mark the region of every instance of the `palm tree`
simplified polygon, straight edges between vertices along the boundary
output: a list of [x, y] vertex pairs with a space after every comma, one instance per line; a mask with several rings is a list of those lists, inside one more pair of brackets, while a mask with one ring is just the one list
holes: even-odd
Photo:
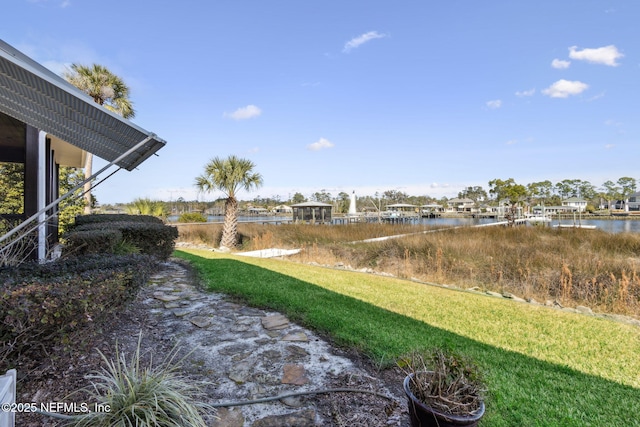
[[[135, 114], [132, 103], [129, 98], [129, 89], [122, 79], [108, 70], [106, 67], [96, 64], [90, 66], [71, 64], [71, 71], [64, 74], [66, 80], [93, 98], [95, 102], [116, 113], [125, 118], [133, 118]], [[91, 183], [87, 182], [84, 187], [85, 209], [85, 214], [91, 213]], [[84, 168], [86, 177], [92, 176], [92, 167], [93, 155], [87, 152]]]
[[195, 181], [195, 185], [200, 191], [209, 192], [217, 189], [223, 192], [227, 197], [225, 204], [225, 217], [221, 242], [221, 248], [235, 248], [237, 231], [238, 202], [236, 196], [239, 189], [243, 188], [247, 191], [261, 186], [263, 182], [262, 176], [258, 173], [253, 172], [255, 165], [250, 160], [244, 159], [232, 155], [225, 159], [216, 157], [209, 162], [205, 166], [204, 174], [197, 177]]
[[148, 198], [137, 198], [130, 204], [126, 206], [126, 210], [128, 214], [135, 215], [148, 215], [157, 217], [163, 220], [165, 220], [167, 216], [167, 212], [166, 207], [164, 202], [160, 201], [152, 200]]

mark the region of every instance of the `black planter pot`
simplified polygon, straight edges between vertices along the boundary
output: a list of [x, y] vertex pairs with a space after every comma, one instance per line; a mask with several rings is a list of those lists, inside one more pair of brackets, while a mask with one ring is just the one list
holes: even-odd
[[485, 406], [483, 402], [475, 415], [463, 416], [447, 415], [428, 406], [416, 398], [410, 388], [410, 384], [411, 380], [415, 374], [412, 373], [406, 377], [403, 383], [403, 389], [408, 398], [408, 408], [412, 427], [455, 427], [460, 426], [475, 427], [484, 414], [485, 410]]

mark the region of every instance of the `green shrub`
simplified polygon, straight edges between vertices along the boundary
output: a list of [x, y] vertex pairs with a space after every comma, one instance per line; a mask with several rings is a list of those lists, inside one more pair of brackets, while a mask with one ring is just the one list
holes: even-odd
[[192, 213], [184, 213], [180, 215], [177, 221], [177, 222], [182, 223], [188, 223], [207, 222], [206, 218], [203, 214], [196, 212]]
[[80, 215], [75, 218], [75, 226], [78, 227], [86, 224], [101, 223], [126, 222], [141, 222], [162, 224], [163, 222], [161, 219], [154, 216], [146, 215], [113, 214], [91, 214], [89, 215]]
[[46, 345], [80, 343], [103, 323], [109, 319], [124, 305], [135, 297], [139, 289], [149, 278], [157, 263], [152, 257], [140, 255], [118, 256], [95, 255], [79, 258], [73, 258], [43, 265], [34, 262], [15, 267], [0, 270], [0, 340], [3, 344], [0, 354], [18, 355], [24, 352], [38, 351]]
[[80, 255], [100, 253], [115, 253], [117, 247], [123, 238], [122, 233], [117, 229], [108, 228], [108, 229], [101, 228], [101, 229], [80, 230], [65, 234], [66, 244], [69, 249], [68, 252], [73, 252], [74, 255]]
[[116, 246], [114, 252], [117, 255], [138, 254], [141, 252], [139, 248], [133, 244], [125, 240], [121, 240]]
[[140, 249], [141, 253], [155, 256], [164, 260], [170, 257], [175, 247], [175, 240], [178, 236], [178, 232], [175, 227], [162, 224], [127, 222], [115, 223], [112, 225], [118, 228], [123, 235], [123, 239]]
[[[155, 220], [133, 221], [102, 221], [85, 223], [76, 226], [73, 232], [68, 233], [65, 237], [67, 244], [64, 252], [71, 253], [113, 253], [122, 248], [121, 241], [126, 241], [130, 248], [135, 247], [141, 253], [155, 256], [164, 260], [171, 256], [175, 247], [175, 239], [179, 236], [176, 227], [165, 225], [154, 217], [147, 217]], [[120, 233], [121, 238], [115, 242], [105, 237], [115, 230]], [[91, 242], [94, 246], [87, 249], [82, 249], [89, 244], [86, 239], [94, 237]], [[135, 217], [126, 215], [123, 217]], [[93, 215], [97, 217], [104, 215]]]

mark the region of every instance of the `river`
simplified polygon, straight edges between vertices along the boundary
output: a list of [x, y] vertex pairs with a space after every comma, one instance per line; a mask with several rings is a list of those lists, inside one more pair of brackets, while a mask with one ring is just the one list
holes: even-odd
[[[630, 232], [635, 233], [640, 233], [640, 220], [626, 219], [610, 219], [605, 220], [601, 219], [583, 219], [580, 221], [576, 219], [576, 222], [585, 225], [594, 225], [598, 229], [612, 233]], [[495, 219], [490, 219], [484, 218], [480, 219], [476, 218], [421, 218], [416, 224], [442, 227], [443, 226], [470, 226], [495, 222]], [[242, 216], [238, 218], [240, 222], [274, 222], [281, 221], [286, 222], [291, 220], [291, 216]], [[571, 219], [566, 219], [564, 220], [554, 220], [550, 223], [546, 223], [546, 226], [561, 224], [571, 225], [575, 222]], [[209, 216], [207, 221], [212, 222], [220, 223], [224, 221], [224, 216]], [[169, 216], [169, 222], [176, 222], [177, 216]]]

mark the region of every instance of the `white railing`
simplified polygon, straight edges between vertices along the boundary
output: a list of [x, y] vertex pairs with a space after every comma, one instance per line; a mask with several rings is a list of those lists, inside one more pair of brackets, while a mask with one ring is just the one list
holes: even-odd
[[4, 404], [14, 404], [16, 399], [16, 379], [17, 373], [15, 369], [8, 370], [5, 375], [0, 376], [0, 404], [3, 404], [3, 408], [0, 412], [0, 427], [15, 427], [15, 412], [4, 410]]

